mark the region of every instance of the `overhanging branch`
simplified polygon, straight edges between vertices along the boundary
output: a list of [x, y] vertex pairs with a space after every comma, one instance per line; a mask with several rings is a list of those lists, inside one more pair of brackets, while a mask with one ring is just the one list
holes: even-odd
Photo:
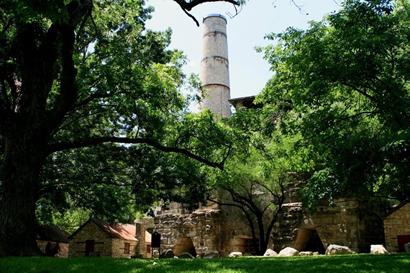
[[135, 144], [145, 144], [163, 152], [172, 153], [178, 153], [193, 159], [197, 161], [205, 164], [211, 167], [217, 168], [223, 170], [224, 166], [224, 161], [220, 162], [214, 162], [195, 154], [190, 151], [186, 149], [175, 147], [171, 147], [165, 146], [158, 142], [154, 140], [146, 138], [138, 138], [116, 137], [97, 137], [93, 138], [79, 139], [75, 140], [66, 142], [60, 142], [49, 145], [48, 153], [51, 154], [51, 153], [70, 149], [82, 148], [87, 147], [91, 147], [107, 143]]
[[198, 27], [199, 25], [199, 23], [197, 19], [190, 13], [188, 12], [190, 11], [195, 7], [201, 4], [209, 2], [224, 2], [234, 4], [232, 5], [237, 6], [240, 4], [239, 1], [233, 0], [193, 0], [189, 1], [183, 0], [174, 0], [189, 17], [195, 22]]
[[239, 1], [233, 0], [193, 0], [189, 1], [183, 0], [173, 0], [176, 2], [180, 5], [182, 9], [189, 11], [193, 9], [195, 7], [201, 4], [209, 2], [225, 2], [230, 3], [234, 5], [239, 5]]

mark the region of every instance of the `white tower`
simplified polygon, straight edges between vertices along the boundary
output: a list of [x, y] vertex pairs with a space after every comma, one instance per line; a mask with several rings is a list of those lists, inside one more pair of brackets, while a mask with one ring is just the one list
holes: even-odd
[[228, 50], [226, 29], [227, 21], [225, 17], [219, 14], [211, 14], [203, 19], [204, 28], [203, 35], [203, 58], [201, 62], [201, 67], [200, 78], [202, 83], [203, 95], [200, 107], [201, 109], [208, 109], [215, 115], [221, 117], [229, 117], [231, 114], [229, 101], [230, 97], [229, 71]]

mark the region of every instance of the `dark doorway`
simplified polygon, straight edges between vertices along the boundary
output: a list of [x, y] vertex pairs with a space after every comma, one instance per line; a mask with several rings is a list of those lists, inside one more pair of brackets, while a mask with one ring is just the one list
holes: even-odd
[[95, 241], [93, 240], [86, 240], [85, 245], [85, 256], [90, 256], [90, 254], [94, 253], [95, 249]]
[[156, 231], [154, 231], [151, 236], [151, 242], [152, 248], [160, 248], [161, 242], [161, 234]]
[[58, 255], [59, 249], [59, 244], [57, 243], [48, 242], [45, 248], [45, 254], [46, 256], [50, 256], [52, 257], [56, 255], [57, 253]]
[[294, 243], [294, 248], [300, 251], [305, 251], [320, 252], [318, 253], [323, 254], [325, 253], [325, 249], [321, 240], [318, 233], [317, 233], [316, 229], [299, 229], [297, 235], [296, 239]]
[[180, 254], [184, 253], [189, 253], [194, 257], [196, 257], [197, 254], [192, 240], [190, 237], [181, 237], [176, 241], [173, 251], [176, 256], [182, 255]]
[[408, 243], [410, 243], [410, 235], [398, 235], [397, 238], [398, 238], [398, 242], [399, 252], [404, 252], [405, 250], [405, 249], [404, 245]]

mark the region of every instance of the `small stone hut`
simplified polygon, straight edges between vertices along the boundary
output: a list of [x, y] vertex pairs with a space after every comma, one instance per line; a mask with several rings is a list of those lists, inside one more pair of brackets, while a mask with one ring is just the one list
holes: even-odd
[[129, 224], [109, 224], [99, 219], [91, 218], [85, 223], [69, 237], [70, 242], [69, 257], [88, 256], [106, 256], [118, 258], [129, 258], [135, 255], [136, 248], [138, 241], [136, 238], [136, 229], [135, 225]]
[[408, 201], [402, 203], [396, 207], [385, 217], [384, 222], [385, 239], [386, 243], [386, 248], [391, 252], [398, 252], [405, 251], [404, 246], [405, 244], [410, 243], [410, 202]]
[[68, 233], [67, 233], [54, 225], [41, 225], [37, 227], [36, 234], [36, 241], [39, 248], [42, 253], [47, 256], [60, 257], [68, 257], [69, 247]]

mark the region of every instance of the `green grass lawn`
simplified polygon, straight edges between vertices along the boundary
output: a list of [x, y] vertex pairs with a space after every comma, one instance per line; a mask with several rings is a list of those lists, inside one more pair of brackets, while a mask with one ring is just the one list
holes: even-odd
[[410, 255], [401, 254], [397, 255], [375, 256], [367, 255], [331, 256], [305, 257], [281, 258], [266, 258], [254, 257], [231, 259], [215, 259], [211, 260], [205, 259], [186, 260], [178, 259], [144, 260], [134, 259], [130, 260], [105, 258], [77, 258], [73, 259], [41, 258], [0, 258], [0, 273], [62, 273], [67, 272], [92, 273], [96, 272], [109, 273], [182, 272], [186, 273], [195, 272], [238, 273], [261, 273], [265, 272], [274, 273], [290, 273], [301, 272], [305, 273], [314, 272], [322, 273], [326, 272], [337, 273], [368, 273], [375, 272], [398, 273], [410, 273]]

